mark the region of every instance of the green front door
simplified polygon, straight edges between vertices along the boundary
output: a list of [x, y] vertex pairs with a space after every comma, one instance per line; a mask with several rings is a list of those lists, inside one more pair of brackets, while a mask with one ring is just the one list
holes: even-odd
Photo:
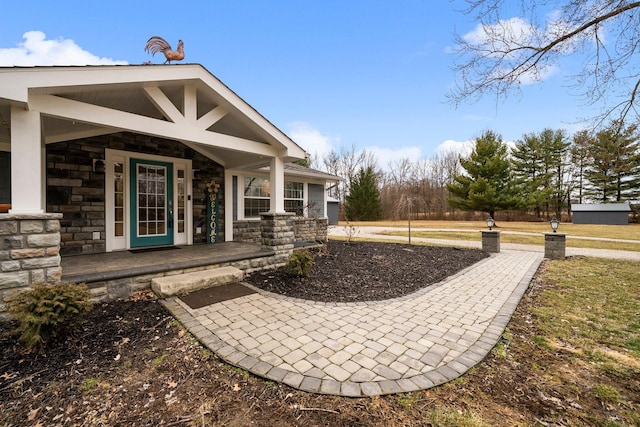
[[169, 163], [131, 158], [130, 163], [130, 181], [131, 201], [130, 206], [131, 228], [130, 233], [131, 237], [130, 246], [135, 247], [166, 245], [172, 245], [174, 232], [173, 227], [173, 165]]

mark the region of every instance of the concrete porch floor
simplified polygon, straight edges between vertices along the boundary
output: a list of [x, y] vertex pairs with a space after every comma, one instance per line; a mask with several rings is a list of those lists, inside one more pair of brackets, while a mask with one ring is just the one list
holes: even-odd
[[85, 283], [93, 283], [145, 275], [160, 274], [170, 271], [187, 269], [210, 265], [222, 264], [274, 255], [274, 251], [262, 249], [261, 245], [235, 242], [224, 242], [213, 244], [202, 244], [190, 246], [180, 246], [175, 249], [169, 249], [145, 252], [120, 251], [107, 253], [70, 256], [61, 258], [62, 273], [62, 282]]

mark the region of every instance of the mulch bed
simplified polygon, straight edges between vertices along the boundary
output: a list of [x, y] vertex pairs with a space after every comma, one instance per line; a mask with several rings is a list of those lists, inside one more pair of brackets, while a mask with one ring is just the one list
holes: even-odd
[[284, 269], [268, 270], [254, 273], [247, 277], [245, 281], [264, 290], [292, 297], [325, 302], [352, 302], [381, 300], [403, 296], [429, 285], [435, 284], [489, 256], [487, 252], [475, 249], [448, 247], [442, 247], [373, 242], [346, 242], [333, 240], [328, 242], [327, 249], [313, 250], [314, 262], [308, 277], [297, 277], [286, 273]]
[[[166, 425], [267, 426], [374, 425], [378, 426], [423, 425], [424, 413], [403, 414], [402, 395], [362, 401], [306, 393], [250, 375], [223, 362], [189, 335], [149, 291], [126, 300], [97, 304], [80, 327], [52, 342], [39, 353], [27, 354], [14, 335], [9, 334], [12, 324], [0, 321], [0, 426], [15, 426]], [[289, 278], [280, 270], [251, 275], [250, 281], [260, 287], [295, 297], [328, 301], [380, 300], [399, 296], [436, 282], [489, 255], [479, 250], [361, 242], [345, 243], [331, 241], [326, 252], [317, 253], [310, 277], [303, 280]]]
[[[483, 362], [456, 381], [429, 390], [380, 397], [357, 399], [311, 394], [260, 378], [226, 364], [196, 341], [170, 314], [150, 292], [137, 294], [127, 300], [97, 304], [79, 328], [53, 342], [39, 353], [28, 354], [9, 332], [11, 324], [0, 321], [0, 426], [262, 426], [266, 427], [303, 426], [355, 426], [394, 427], [442, 425], [633, 425], [631, 417], [619, 418], [620, 409], [632, 413], [637, 404], [622, 408], [638, 396], [637, 374], [622, 376], [616, 373], [606, 373], [607, 379], [591, 379], [592, 383], [617, 381], [630, 397], [621, 403], [604, 403], [595, 398], [591, 390], [575, 391], [591, 370], [574, 362], [572, 350], [545, 349], [531, 341], [538, 334], [534, 314], [537, 296], [547, 284], [533, 280], [534, 291], [524, 297], [509, 325], [509, 339], [501, 340], [500, 351], [492, 351]], [[338, 288], [353, 288], [341, 296], [360, 295], [366, 299], [379, 299], [396, 296], [401, 288], [411, 293], [418, 284], [424, 286], [471, 263], [469, 257], [485, 257], [480, 251], [384, 244], [330, 242], [328, 254], [319, 254], [309, 283], [315, 282], [314, 275], [325, 278], [326, 289], [296, 296], [312, 298], [312, 293], [337, 298]], [[575, 384], [561, 384], [546, 374], [550, 372], [570, 370], [576, 378]], [[342, 275], [334, 271], [346, 272], [342, 287], [335, 284]], [[397, 293], [384, 293], [384, 282]], [[292, 286], [299, 292], [304, 286]]]

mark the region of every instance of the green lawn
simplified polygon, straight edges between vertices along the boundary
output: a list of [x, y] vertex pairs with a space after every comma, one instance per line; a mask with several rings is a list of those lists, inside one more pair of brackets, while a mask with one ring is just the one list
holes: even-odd
[[[571, 236], [593, 237], [632, 240], [640, 241], [640, 224], [618, 225], [588, 225], [565, 223], [561, 223], [558, 232], [564, 233]], [[453, 229], [473, 231], [484, 230], [488, 229], [484, 221], [411, 221], [411, 229], [425, 228], [432, 229]], [[552, 230], [547, 222], [520, 222], [498, 221], [494, 230], [539, 233], [546, 233]], [[375, 222], [340, 222], [339, 226], [345, 226], [349, 225], [362, 226], [394, 227], [407, 229], [407, 221], [377, 221]]]
[[[604, 249], [634, 251], [640, 251], [640, 224], [631, 224], [623, 226], [589, 225], [567, 224], [560, 224], [559, 232], [566, 234], [566, 247]], [[411, 226], [412, 231], [411, 236], [417, 238], [474, 241], [481, 241], [480, 230], [487, 230], [486, 224], [480, 221], [470, 222], [448, 221], [412, 221]], [[544, 246], [543, 234], [552, 231], [547, 223], [533, 222], [500, 222], [494, 230], [502, 231], [500, 238], [501, 243], [508, 243]], [[406, 222], [388, 221], [381, 221], [377, 222], [359, 222], [341, 223], [337, 226], [351, 226], [358, 227], [363, 226], [390, 227], [397, 228], [397, 231], [386, 231], [381, 234], [399, 237], [398, 241], [406, 241], [408, 235]], [[610, 242], [605, 239], [622, 239], [628, 242]], [[579, 239], [575, 237], [586, 237], [594, 240]], [[520, 233], [533, 233], [531, 234], [512, 234], [509, 232]], [[357, 239], [357, 233], [353, 236]]]
[[[637, 243], [631, 243], [613, 242], [598, 240], [588, 240], [576, 239], [568, 235], [566, 239], [566, 247], [587, 248], [604, 249], [634, 251], [640, 251], [640, 241]], [[450, 240], [481, 241], [481, 234], [477, 232], [472, 232], [412, 231], [411, 236], [415, 238], [443, 239]], [[536, 236], [512, 234], [501, 233], [500, 240], [501, 243], [508, 243], [544, 246], [544, 238], [541, 234]], [[380, 234], [407, 238], [409, 233], [405, 231], [387, 231]]]

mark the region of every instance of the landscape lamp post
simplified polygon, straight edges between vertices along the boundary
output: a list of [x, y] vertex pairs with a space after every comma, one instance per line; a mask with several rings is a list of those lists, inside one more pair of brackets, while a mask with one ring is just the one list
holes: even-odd
[[492, 229], [495, 225], [495, 220], [490, 216], [486, 219], [486, 223], [489, 229], [488, 231], [482, 229], [482, 250], [492, 253], [500, 253], [500, 231], [492, 231]]
[[565, 259], [566, 243], [566, 235], [561, 233], [557, 233], [560, 221], [554, 216], [550, 221], [550, 225], [553, 233], [545, 233], [545, 258], [554, 259]]
[[490, 215], [486, 221], [488, 227], [491, 232], [492, 228], [495, 224], [495, 222], [494, 220]]

